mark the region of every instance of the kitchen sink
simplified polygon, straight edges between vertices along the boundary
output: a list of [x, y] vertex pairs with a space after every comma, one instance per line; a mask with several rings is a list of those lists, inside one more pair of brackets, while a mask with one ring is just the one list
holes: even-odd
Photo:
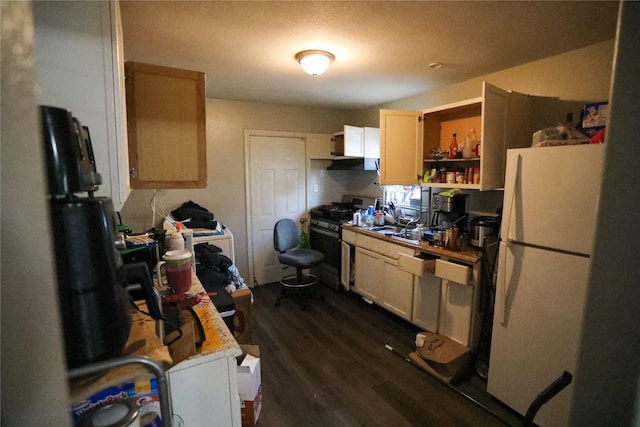
[[373, 226], [364, 228], [365, 230], [370, 231], [371, 231], [383, 234], [391, 234], [401, 232], [405, 229], [402, 227], [391, 225], [382, 225], [380, 226]]
[[405, 227], [392, 225], [385, 225], [383, 226], [374, 226], [365, 228], [365, 230], [374, 232], [400, 240], [416, 244], [419, 243], [419, 240], [410, 238], [410, 233], [411, 229], [405, 229]]

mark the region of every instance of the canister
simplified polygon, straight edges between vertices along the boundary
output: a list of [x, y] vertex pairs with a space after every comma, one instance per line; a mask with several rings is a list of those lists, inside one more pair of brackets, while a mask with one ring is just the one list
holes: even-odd
[[446, 183], [455, 183], [455, 172], [446, 172]]
[[362, 225], [361, 220], [361, 215], [359, 211], [358, 211], [353, 214], [353, 218], [352, 223], [354, 226], [360, 226]]

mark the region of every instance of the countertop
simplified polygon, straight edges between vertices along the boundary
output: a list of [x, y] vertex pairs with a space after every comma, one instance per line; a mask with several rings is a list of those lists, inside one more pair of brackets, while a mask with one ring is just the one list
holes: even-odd
[[[212, 302], [195, 274], [192, 274], [192, 285], [188, 295], [197, 296], [200, 302], [193, 307], [199, 310], [208, 324], [209, 335], [207, 335], [208, 349], [199, 348], [195, 354], [175, 364], [171, 358], [168, 349], [155, 334], [155, 321], [149, 316], [136, 311], [132, 311], [132, 324], [130, 336], [123, 352], [122, 356], [147, 356], [162, 363], [168, 373], [174, 370], [184, 369], [202, 362], [202, 358], [213, 359], [225, 357], [234, 357], [242, 354], [240, 347]], [[109, 370], [100, 375], [93, 376], [72, 381], [70, 385], [72, 402], [89, 396], [103, 389], [139, 378], [151, 377], [150, 373], [145, 369], [137, 365], [131, 365]]]
[[482, 255], [481, 251], [471, 248], [464, 251], [453, 251], [445, 249], [441, 247], [431, 245], [424, 241], [414, 243], [378, 232], [369, 230], [365, 227], [356, 226], [349, 224], [343, 224], [342, 227], [347, 230], [373, 237], [407, 247], [413, 248], [423, 252], [450, 259], [460, 261], [465, 263], [474, 264], [478, 262], [482, 259]]

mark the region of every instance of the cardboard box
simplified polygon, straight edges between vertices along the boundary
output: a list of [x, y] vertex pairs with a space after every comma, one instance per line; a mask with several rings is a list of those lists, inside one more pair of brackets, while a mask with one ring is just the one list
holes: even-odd
[[239, 344], [248, 344], [252, 342], [252, 314], [251, 310], [252, 298], [252, 294], [249, 288], [245, 288], [234, 291], [232, 295], [235, 302], [234, 329], [234, 337]]
[[259, 352], [259, 347], [256, 345], [240, 345], [243, 353], [238, 359], [237, 375], [238, 385], [238, 391], [241, 402], [241, 414], [243, 427], [254, 426], [258, 419], [261, 409], [262, 402], [261, 383], [261, 370]]
[[416, 351], [411, 353], [409, 357], [427, 371], [447, 383], [453, 382], [468, 370], [470, 363], [470, 358], [471, 352], [469, 348], [448, 337], [430, 332], [419, 332], [416, 337]]
[[601, 128], [606, 126], [608, 115], [608, 102], [602, 102], [598, 103], [585, 104], [584, 108], [584, 116], [582, 122], [582, 129], [595, 128]]
[[262, 400], [262, 396], [261, 385], [253, 401], [241, 401], [241, 418], [243, 427], [252, 427], [256, 425], [259, 416], [261, 411]]
[[582, 132], [590, 138], [594, 136], [599, 131], [605, 128], [606, 126], [608, 115], [608, 102], [602, 102], [598, 103], [585, 104], [584, 108], [584, 114], [582, 122]]

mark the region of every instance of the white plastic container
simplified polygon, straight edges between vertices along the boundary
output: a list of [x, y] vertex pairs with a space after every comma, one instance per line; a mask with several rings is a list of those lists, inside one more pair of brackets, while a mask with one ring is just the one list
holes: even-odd
[[361, 215], [359, 211], [353, 214], [353, 218], [352, 223], [354, 226], [361, 226], [362, 224]]

